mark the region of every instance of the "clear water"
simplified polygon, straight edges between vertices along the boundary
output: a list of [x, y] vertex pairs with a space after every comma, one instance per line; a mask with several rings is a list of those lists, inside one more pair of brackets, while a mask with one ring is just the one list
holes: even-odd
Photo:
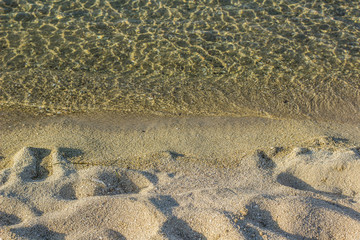
[[223, 115], [266, 115], [284, 117], [342, 118], [346, 116], [357, 116], [360, 110], [360, 0], [197, 0], [79, 0], [73, 1], [17, 0], [0, 0], [0, 107], [22, 106], [48, 112], [69, 111], [115, 110], [120, 112]]

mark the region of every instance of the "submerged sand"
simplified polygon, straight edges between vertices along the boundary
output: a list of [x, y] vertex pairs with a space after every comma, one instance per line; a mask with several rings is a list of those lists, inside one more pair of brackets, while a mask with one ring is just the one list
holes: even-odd
[[248, 117], [237, 118], [225, 117], [175, 117], [135, 116], [106, 113], [51, 116], [33, 116], [12, 112], [2, 112], [0, 122], [0, 238], [5, 239], [357, 239], [360, 235], [360, 183], [358, 176], [360, 165], [360, 128], [354, 124], [319, 122], [307, 120], [289, 120]]

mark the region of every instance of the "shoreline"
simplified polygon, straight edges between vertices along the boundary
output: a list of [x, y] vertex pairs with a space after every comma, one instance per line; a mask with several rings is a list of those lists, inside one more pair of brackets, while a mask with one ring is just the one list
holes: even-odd
[[243, 117], [213, 116], [164, 116], [132, 114], [121, 114], [113, 112], [83, 113], [47, 116], [41, 115], [28, 117], [28, 113], [20, 113], [15, 111], [11, 113], [7, 112], [1, 112], [0, 129], [2, 129], [0, 138], [1, 154], [10, 155], [17, 151], [15, 146], [21, 143], [21, 147], [27, 146], [43, 148], [60, 147], [86, 149], [84, 158], [95, 158], [99, 159], [102, 154], [111, 159], [144, 158], [148, 156], [168, 151], [176, 152], [182, 155], [191, 156], [201, 159], [207, 158], [220, 159], [232, 158], [235, 154], [244, 155], [251, 153], [263, 148], [267, 149], [277, 147], [283, 148], [296, 147], [308, 147], [317, 141], [338, 141], [346, 145], [360, 145], [360, 129], [356, 124], [331, 122], [325, 122], [310, 120], [278, 119], [247, 116]]

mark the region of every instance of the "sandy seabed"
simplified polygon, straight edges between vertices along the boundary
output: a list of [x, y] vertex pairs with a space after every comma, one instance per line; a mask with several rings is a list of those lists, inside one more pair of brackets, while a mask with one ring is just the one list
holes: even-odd
[[360, 130], [357, 124], [318, 122], [307, 120], [288, 120], [247, 117], [168, 117], [120, 115], [112, 113], [80, 114], [41, 117], [2, 111], [0, 122], [0, 239], [7, 239], [220, 239], [360, 239], [360, 179]]

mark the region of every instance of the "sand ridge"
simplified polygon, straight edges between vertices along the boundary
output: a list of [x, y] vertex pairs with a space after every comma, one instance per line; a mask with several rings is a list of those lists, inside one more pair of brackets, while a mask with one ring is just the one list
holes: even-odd
[[47, 175], [42, 174], [39, 166], [41, 153], [44, 149], [24, 147], [13, 158], [13, 166], [0, 172], [1, 183], [0, 188], [0, 236], [4, 239], [355, 239], [360, 233], [360, 207], [357, 202], [360, 191], [360, 182], [356, 177], [359, 167], [360, 154], [356, 149], [339, 149], [335, 151], [327, 150], [295, 148], [284, 156], [278, 153], [272, 156], [260, 150], [244, 158], [240, 167], [236, 169], [218, 169], [195, 165], [183, 172], [143, 171], [104, 166], [93, 166], [78, 170], [65, 157], [61, 149], [54, 149], [48, 153], [52, 161], [52, 172]]
[[0, 239], [189, 239], [356, 239], [360, 234], [360, 183], [358, 176], [360, 158], [357, 127], [347, 125], [259, 119], [237, 119], [209, 118], [197, 120], [185, 119], [150, 119], [126, 117], [121, 119], [103, 116], [85, 117], [70, 116], [66, 117], [51, 117], [34, 121], [7, 121], [2, 125], [0, 152]]

